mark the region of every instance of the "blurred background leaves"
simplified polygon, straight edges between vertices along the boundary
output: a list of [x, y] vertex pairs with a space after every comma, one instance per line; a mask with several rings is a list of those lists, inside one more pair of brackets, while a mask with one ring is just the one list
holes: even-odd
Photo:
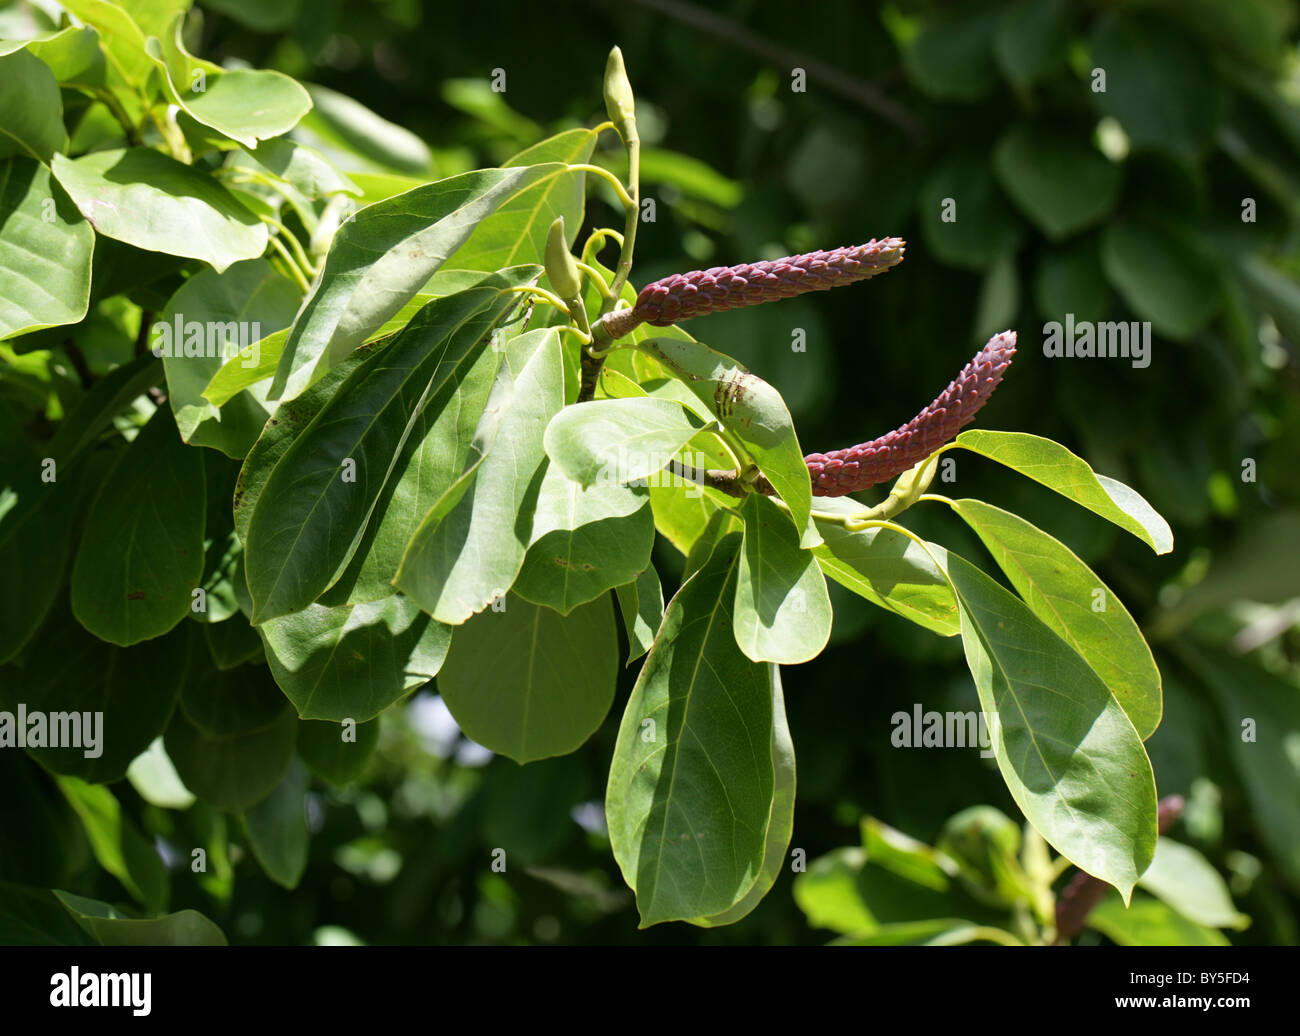
[[[933, 397], [993, 330], [1019, 329], [1021, 353], [980, 425], [1034, 432], [1063, 442], [1100, 471], [1136, 486], [1175, 526], [1175, 552], [1158, 557], [1045, 490], [962, 454], [956, 485], [1050, 529], [1119, 593], [1152, 642], [1164, 680], [1165, 720], [1148, 744], [1161, 795], [1183, 794], [1188, 806], [1173, 836], [1224, 881], [1236, 909], [1198, 918], [1167, 885], [1137, 896], [1133, 915], [1107, 900], [1082, 941], [1300, 941], [1300, 365], [1300, 68], [1296, 6], [1288, 0], [1147, 0], [1119, 7], [1080, 0], [1002, 0], [781, 6], [741, 0], [706, 6], [671, 0], [540, 5], [480, 2], [447, 10], [418, 0], [201, 0], [193, 50], [223, 64], [277, 69], [309, 83], [315, 106], [295, 135], [327, 153], [371, 199], [506, 158], [551, 132], [599, 121], [601, 68], [610, 45], [620, 44], [638, 97], [644, 196], [656, 200], [656, 220], [639, 231], [635, 285], [672, 272], [901, 235], [910, 241], [905, 264], [865, 286], [701, 319], [687, 330], [746, 363], [785, 394], [807, 451], [856, 443], [899, 425]], [[768, 898], [738, 926], [701, 931], [673, 925], [641, 932], [608, 850], [600, 804], [619, 708], [579, 754], [520, 768], [465, 741], [431, 688], [383, 717], [369, 768], [346, 789], [309, 792], [310, 849], [297, 891], [287, 895], [255, 866], [257, 818], [239, 830], [201, 804], [179, 814], [150, 805], [147, 783], [115, 785], [123, 810], [172, 853], [173, 907], [204, 910], [238, 943], [602, 942], [809, 943], [839, 936], [933, 938], [956, 899], [971, 920], [1034, 907], [1003, 874], [984, 893], [936, 864], [959, 813], [977, 803], [1020, 821], [994, 766], [973, 750], [896, 749], [889, 743], [893, 713], [978, 707], [959, 647], [833, 590], [835, 633], [821, 658], [783, 674], [800, 773], [793, 845], [811, 865], [796, 881], [787, 868]], [[66, 888], [110, 901], [120, 892], [75, 881], [91, 854], [58, 791], [32, 764], [4, 757], [33, 792], [0, 803], [0, 841], [39, 814], [41, 830], [65, 843]], [[1151, 363], [1043, 355], [1044, 324], [1077, 321], [1151, 321]], [[92, 302], [92, 366], [135, 339], [141, 314]], [[973, 556], [982, 548], [954, 516], [919, 507], [908, 515], [917, 532]], [[0, 37], [51, 27], [40, 2], [0, 4]], [[196, 881], [175, 846], [209, 845], [219, 865]], [[0, 881], [30, 881], [20, 854], [0, 852]], [[655, 554], [670, 594], [683, 560], [662, 543]], [[612, 206], [593, 202], [584, 231], [621, 222]], [[593, 158], [617, 171], [623, 156], [607, 146]], [[20, 379], [5, 380], [6, 395], [21, 408]]]

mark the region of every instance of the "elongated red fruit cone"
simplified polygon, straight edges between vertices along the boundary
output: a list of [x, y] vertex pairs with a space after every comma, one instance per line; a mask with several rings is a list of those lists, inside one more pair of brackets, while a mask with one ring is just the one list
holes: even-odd
[[788, 298], [811, 291], [827, 290], [876, 276], [902, 261], [906, 242], [899, 238], [886, 238], [861, 244], [777, 259], [672, 275], [644, 286], [633, 307], [608, 314], [602, 321], [604, 332], [612, 339], [620, 339], [642, 323], [663, 326], [706, 314]]
[[907, 423], [894, 431], [866, 443], [827, 453], [811, 454], [805, 457], [816, 496], [840, 496], [891, 480], [928, 456], [958, 433], [988, 400], [1000, 382], [1016, 351], [1016, 332], [1006, 331], [994, 336], [936, 399]]

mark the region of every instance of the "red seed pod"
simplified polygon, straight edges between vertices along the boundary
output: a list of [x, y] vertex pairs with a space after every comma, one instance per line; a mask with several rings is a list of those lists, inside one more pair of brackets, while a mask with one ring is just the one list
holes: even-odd
[[969, 424], [997, 387], [1016, 350], [1016, 332], [1006, 331], [994, 336], [949, 385], [937, 399], [900, 428], [869, 442], [824, 454], [811, 454], [805, 457], [812, 481], [814, 496], [840, 496], [891, 480], [931, 454]]
[[867, 243], [772, 260], [677, 274], [648, 284], [640, 292], [633, 307], [611, 313], [604, 318], [604, 329], [611, 339], [622, 338], [642, 322], [661, 327], [705, 314], [787, 298], [809, 292], [829, 289], [867, 279], [892, 267], [902, 261], [906, 242], [899, 238], [885, 238]]

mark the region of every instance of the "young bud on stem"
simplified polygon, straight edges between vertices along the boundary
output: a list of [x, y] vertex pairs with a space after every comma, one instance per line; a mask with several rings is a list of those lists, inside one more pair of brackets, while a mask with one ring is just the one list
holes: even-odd
[[545, 251], [545, 268], [553, 290], [566, 302], [581, 295], [582, 289], [581, 274], [565, 240], [565, 228], [563, 216], [558, 216], [550, 226]]
[[635, 115], [635, 105], [633, 92], [627, 76], [620, 47], [614, 46], [608, 57], [604, 80], [604, 96], [607, 114], [625, 144], [638, 139]]

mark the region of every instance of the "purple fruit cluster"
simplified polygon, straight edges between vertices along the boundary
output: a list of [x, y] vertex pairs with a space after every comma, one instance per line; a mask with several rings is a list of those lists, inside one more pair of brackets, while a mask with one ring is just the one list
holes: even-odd
[[621, 338], [642, 323], [663, 326], [715, 312], [788, 298], [812, 291], [828, 290], [869, 278], [898, 264], [904, 257], [905, 241], [890, 237], [861, 244], [778, 259], [676, 274], [645, 285], [632, 308], [614, 312], [604, 317], [604, 330], [611, 339]]
[[1006, 331], [994, 336], [936, 399], [907, 423], [893, 431], [869, 442], [823, 454], [811, 454], [805, 457], [812, 481], [814, 496], [841, 496], [888, 481], [917, 464], [955, 436], [988, 400], [1000, 382], [1016, 351], [1016, 332]]

